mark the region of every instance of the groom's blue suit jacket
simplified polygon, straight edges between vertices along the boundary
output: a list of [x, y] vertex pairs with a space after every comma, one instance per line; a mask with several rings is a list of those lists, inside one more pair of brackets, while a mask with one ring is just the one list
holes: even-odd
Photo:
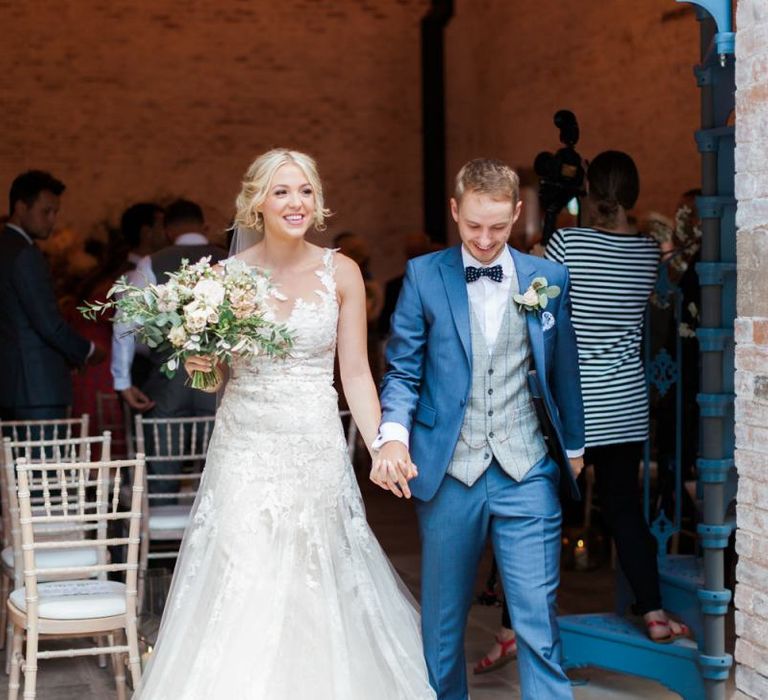
[[[444, 478], [460, 434], [472, 381], [472, 359], [469, 304], [460, 245], [449, 249], [414, 259], [408, 263], [401, 293], [392, 319], [391, 334], [386, 353], [388, 369], [382, 384], [383, 422], [397, 422], [409, 429], [411, 456], [420, 473], [410, 484], [414, 497], [427, 501], [433, 497]], [[520, 253], [510, 247], [521, 293], [526, 291], [535, 277], [545, 277], [549, 285], [559, 285], [562, 293], [547, 304], [546, 331], [542, 326], [542, 312], [526, 312], [532, 355], [542, 394], [560, 450], [561, 479], [567, 479], [573, 495], [579, 495], [564, 451], [584, 447], [584, 423], [576, 340], [570, 318], [569, 277], [565, 266]]]

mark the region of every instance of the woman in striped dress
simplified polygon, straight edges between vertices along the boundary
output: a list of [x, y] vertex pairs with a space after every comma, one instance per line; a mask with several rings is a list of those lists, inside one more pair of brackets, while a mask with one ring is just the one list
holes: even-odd
[[643, 615], [649, 637], [656, 642], [669, 642], [688, 633], [686, 626], [671, 619], [662, 608], [655, 543], [643, 516], [638, 484], [639, 466], [649, 430], [648, 396], [641, 351], [644, 317], [649, 296], [654, 288], [660, 256], [659, 245], [651, 238], [634, 232], [628, 224], [627, 213], [635, 205], [639, 192], [639, 176], [632, 158], [623, 152], [605, 151], [592, 160], [587, 173], [588, 191], [586, 202], [590, 226], [556, 230], [547, 247], [546, 257], [567, 266], [571, 276], [572, 320], [577, 337], [585, 417], [586, 444], [585, 465], [594, 464], [596, 485], [604, 518], [614, 538], [621, 566], [632, 588], [638, 612]]

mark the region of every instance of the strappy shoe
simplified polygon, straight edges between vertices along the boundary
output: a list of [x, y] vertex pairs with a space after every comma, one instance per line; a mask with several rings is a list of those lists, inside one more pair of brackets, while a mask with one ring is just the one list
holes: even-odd
[[494, 640], [501, 646], [501, 654], [497, 659], [491, 660], [487, 654], [474, 666], [473, 671], [475, 675], [479, 675], [491, 672], [500, 668], [516, 658], [517, 654], [517, 641], [515, 636], [508, 640], [503, 640], [497, 635]]
[[[646, 620], [645, 624], [649, 638], [652, 642], [660, 644], [669, 644], [680, 638], [690, 638], [690, 630], [683, 622], [677, 622], [680, 628], [679, 632], [673, 631], [669, 620]], [[654, 637], [652, 633], [652, 629], [658, 629], [664, 627], [667, 633], [664, 635]]]

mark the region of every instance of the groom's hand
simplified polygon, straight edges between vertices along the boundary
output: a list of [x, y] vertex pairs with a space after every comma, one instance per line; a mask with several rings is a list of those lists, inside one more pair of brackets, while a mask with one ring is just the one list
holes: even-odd
[[571, 469], [574, 479], [578, 478], [579, 474], [580, 474], [584, 467], [584, 457], [578, 457], [576, 458], [570, 458], [569, 460]]
[[410, 498], [411, 494], [408, 484], [409, 480], [417, 475], [417, 468], [411, 461], [407, 447], [399, 441], [391, 441], [384, 444], [380, 450], [374, 457], [370, 475], [371, 481], [385, 490], [389, 490], [399, 498], [403, 496]]

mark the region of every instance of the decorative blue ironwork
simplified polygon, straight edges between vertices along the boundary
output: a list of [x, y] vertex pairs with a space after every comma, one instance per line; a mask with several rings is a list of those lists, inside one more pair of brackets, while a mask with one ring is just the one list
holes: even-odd
[[662, 558], [666, 555], [668, 542], [671, 537], [678, 532], [679, 528], [675, 526], [675, 523], [667, 517], [666, 513], [663, 510], [650, 525], [651, 532], [658, 542], [658, 549], [659, 553]]
[[[672, 644], [662, 645], [651, 641], [641, 627], [621, 617], [611, 614], [571, 615], [560, 619], [560, 628], [565, 656], [563, 664], [566, 669], [587, 666], [596, 666], [611, 670], [654, 679], [681, 695], [686, 700], [699, 700], [704, 697], [704, 688], [699, 661], [700, 657], [696, 644], [688, 640], [679, 640]], [[623, 653], [616, 653], [618, 648]]]
[[717, 26], [717, 32], [715, 36], [715, 45], [719, 55], [734, 54], [735, 50], [735, 33], [733, 32], [732, 9], [732, 5], [731, 0], [676, 0], [676, 2], [684, 2], [696, 5], [709, 13], [714, 20]]
[[671, 386], [677, 382], [680, 374], [678, 364], [672, 357], [666, 349], [662, 348], [657, 354], [651, 363], [649, 369], [649, 378], [651, 383], [658, 391], [662, 397], [666, 394]]
[[[735, 316], [735, 266], [734, 132], [728, 124], [735, 100], [733, 46], [731, 0], [693, 0], [699, 22], [715, 21], [717, 33], [712, 44], [702, 46], [704, 58], [694, 71], [702, 96], [702, 124], [695, 137], [702, 157], [702, 195], [696, 200], [701, 222], [701, 260], [696, 266], [700, 288], [700, 314], [694, 312], [699, 354], [704, 358], [698, 384], [698, 491], [703, 502], [697, 534], [705, 556], [679, 555], [666, 551], [672, 535], [681, 532], [682, 472], [694, 455], [683, 455], [682, 445], [692, 437], [684, 434], [682, 417], [697, 409], [686, 365], [693, 346], [682, 344], [682, 293], [676, 289], [668, 266], [662, 266], [646, 322], [645, 354], [649, 388], [656, 387], [654, 398], [665, 398], [667, 412], [674, 402], [674, 446], [645, 443], [643, 476], [644, 514], [659, 545], [659, 573], [663, 607], [681, 618], [692, 630], [696, 643], [681, 639], [667, 646], [650, 642], [644, 630], [621, 617], [630, 603], [628, 587], [617, 581], [618, 614], [560, 617], [565, 667], [596, 666], [656, 679], [682, 695], [685, 700], [725, 700], [725, 682], [734, 659], [724, 651], [723, 618], [730, 602], [730, 592], [723, 586], [723, 555], [734, 526], [726, 514], [735, 492], [733, 409], [733, 320]], [[656, 459], [659, 481], [674, 479], [674, 494], [662, 490], [660, 499], [651, 493], [652, 458]], [[700, 36], [708, 42], [712, 32], [705, 26]], [[658, 331], [648, 331], [658, 321]], [[674, 340], [668, 332], [674, 327]]]

